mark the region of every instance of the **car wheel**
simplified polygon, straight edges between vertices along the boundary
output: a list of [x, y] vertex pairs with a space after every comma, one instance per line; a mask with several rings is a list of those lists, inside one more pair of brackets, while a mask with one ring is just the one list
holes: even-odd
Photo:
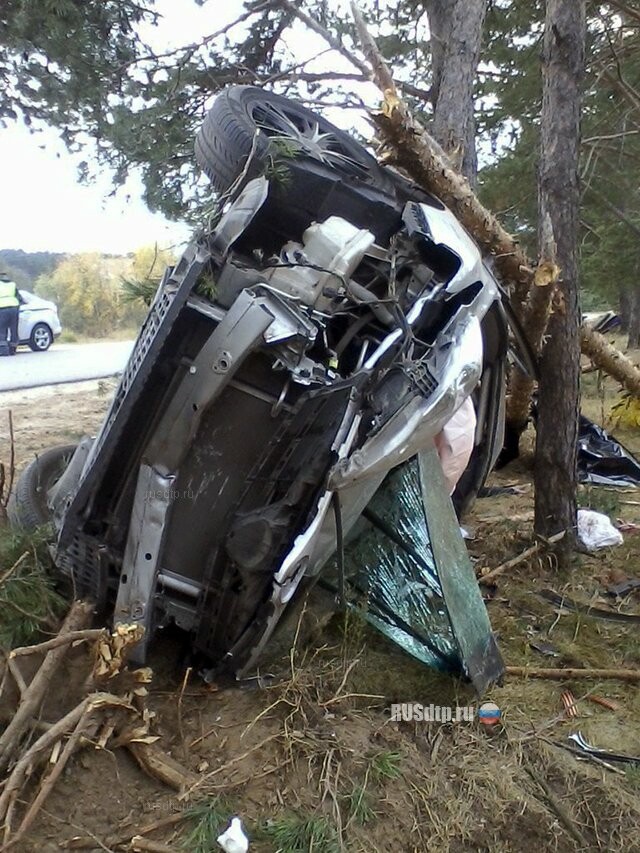
[[367, 151], [348, 134], [297, 102], [257, 87], [245, 86], [232, 86], [221, 92], [216, 98], [196, 138], [195, 148], [196, 158], [218, 192], [226, 192], [246, 170], [249, 179], [270, 169], [275, 172], [277, 167], [273, 161], [279, 161], [285, 169], [288, 162], [321, 164], [331, 175], [355, 186], [370, 186], [394, 194], [394, 182]]
[[35, 458], [23, 471], [17, 481], [7, 506], [7, 512], [12, 526], [29, 531], [50, 523], [52, 519], [47, 504], [47, 494], [63, 475], [76, 449], [76, 445], [64, 445], [48, 449]]
[[239, 86], [226, 89], [218, 95], [196, 138], [196, 158], [217, 191], [234, 197], [249, 180], [263, 175], [269, 179], [269, 196], [238, 244], [239, 251], [261, 249], [267, 254], [277, 253], [285, 241], [300, 241], [306, 228], [314, 222], [321, 222], [332, 216], [342, 217], [358, 228], [371, 230], [380, 245], [386, 245], [401, 226], [403, 204], [396, 177], [382, 166], [356, 141], [322, 117], [296, 102], [258, 88]]
[[32, 351], [37, 352], [47, 351], [53, 342], [53, 334], [49, 326], [44, 323], [37, 323], [32, 330], [29, 340], [29, 345]]

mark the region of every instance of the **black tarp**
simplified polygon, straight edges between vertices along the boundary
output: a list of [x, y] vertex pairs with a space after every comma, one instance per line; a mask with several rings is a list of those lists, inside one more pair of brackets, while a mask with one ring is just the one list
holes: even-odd
[[624, 446], [610, 436], [603, 428], [581, 415], [579, 425], [578, 448], [578, 477], [580, 482], [597, 485], [622, 486], [640, 486], [640, 464]]

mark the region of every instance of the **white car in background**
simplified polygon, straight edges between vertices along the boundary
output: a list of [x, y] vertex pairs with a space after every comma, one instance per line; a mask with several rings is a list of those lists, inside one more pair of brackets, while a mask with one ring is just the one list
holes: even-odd
[[47, 350], [62, 330], [58, 314], [57, 306], [53, 302], [43, 299], [28, 291], [20, 289], [19, 294], [22, 301], [19, 310], [19, 321], [18, 326], [19, 344], [27, 345], [35, 352], [42, 352]]

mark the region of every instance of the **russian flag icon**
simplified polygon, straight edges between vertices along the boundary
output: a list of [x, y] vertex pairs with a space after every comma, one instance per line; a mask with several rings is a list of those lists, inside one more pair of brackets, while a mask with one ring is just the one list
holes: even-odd
[[478, 717], [481, 724], [488, 726], [494, 725], [500, 721], [501, 717], [501, 712], [498, 706], [494, 703], [490, 702], [486, 702], [479, 706], [478, 711]]

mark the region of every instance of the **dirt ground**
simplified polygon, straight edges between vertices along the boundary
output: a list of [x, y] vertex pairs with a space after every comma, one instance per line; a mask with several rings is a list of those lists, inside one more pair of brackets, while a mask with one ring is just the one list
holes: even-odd
[[[207, 687], [194, 672], [186, 680], [181, 646], [172, 635], [162, 638], [153, 649], [150, 706], [156, 714], [153, 728], [164, 748], [197, 775], [199, 781], [186, 800], [143, 774], [126, 751], [87, 747], [76, 756], [47, 801], [29, 837], [12, 850], [43, 853], [63, 849], [123, 850], [141, 829], [158, 824], [146, 837], [166, 846], [158, 849], [202, 853], [216, 849], [214, 838], [234, 814], [240, 816], [251, 839], [251, 851], [433, 851], [437, 853], [618, 850], [640, 851], [640, 765], [605, 765], [582, 761], [567, 749], [567, 735], [579, 731], [595, 746], [640, 757], [640, 694], [637, 686], [616, 680], [596, 681], [578, 678], [553, 681], [508, 676], [485, 697], [502, 710], [503, 725], [493, 733], [474, 723], [390, 723], [389, 705], [396, 702], [467, 706], [479, 704], [468, 688], [413, 661], [354, 617], [336, 617], [302, 635], [294, 651], [268, 664], [274, 679], [267, 688]], [[617, 599], [606, 594], [608, 584], [639, 576], [640, 531], [628, 530], [623, 545], [591, 556], [576, 555], [569, 571], [560, 571], [550, 557], [536, 555], [504, 574], [485, 593], [488, 609], [506, 664], [518, 666], [589, 667], [640, 669], [639, 627], [560, 609], [537, 594], [546, 587], [590, 605], [629, 614], [640, 613], [640, 592]], [[110, 390], [95, 382], [7, 396], [0, 403], [0, 459], [8, 459], [7, 408], [12, 409], [17, 468], [46, 446], [73, 441], [97, 428], [109, 402]], [[496, 567], [532, 544], [533, 497], [528, 453], [492, 478], [491, 484], [516, 487], [516, 492], [480, 499], [464, 523], [474, 536], [468, 546], [476, 567]], [[640, 494], [635, 490], [581, 489], [580, 501], [628, 523], [640, 523]], [[77, 701], [77, 680], [87, 664], [82, 649], [72, 653], [42, 716], [54, 718]], [[585, 413], [602, 423], [616, 394], [611, 385], [598, 389], [595, 375], [585, 378]], [[619, 433], [625, 445], [640, 452], [640, 428]], [[575, 698], [577, 717], [566, 716], [561, 694], [569, 689]], [[550, 646], [551, 657], [535, 649], [545, 643]]]

